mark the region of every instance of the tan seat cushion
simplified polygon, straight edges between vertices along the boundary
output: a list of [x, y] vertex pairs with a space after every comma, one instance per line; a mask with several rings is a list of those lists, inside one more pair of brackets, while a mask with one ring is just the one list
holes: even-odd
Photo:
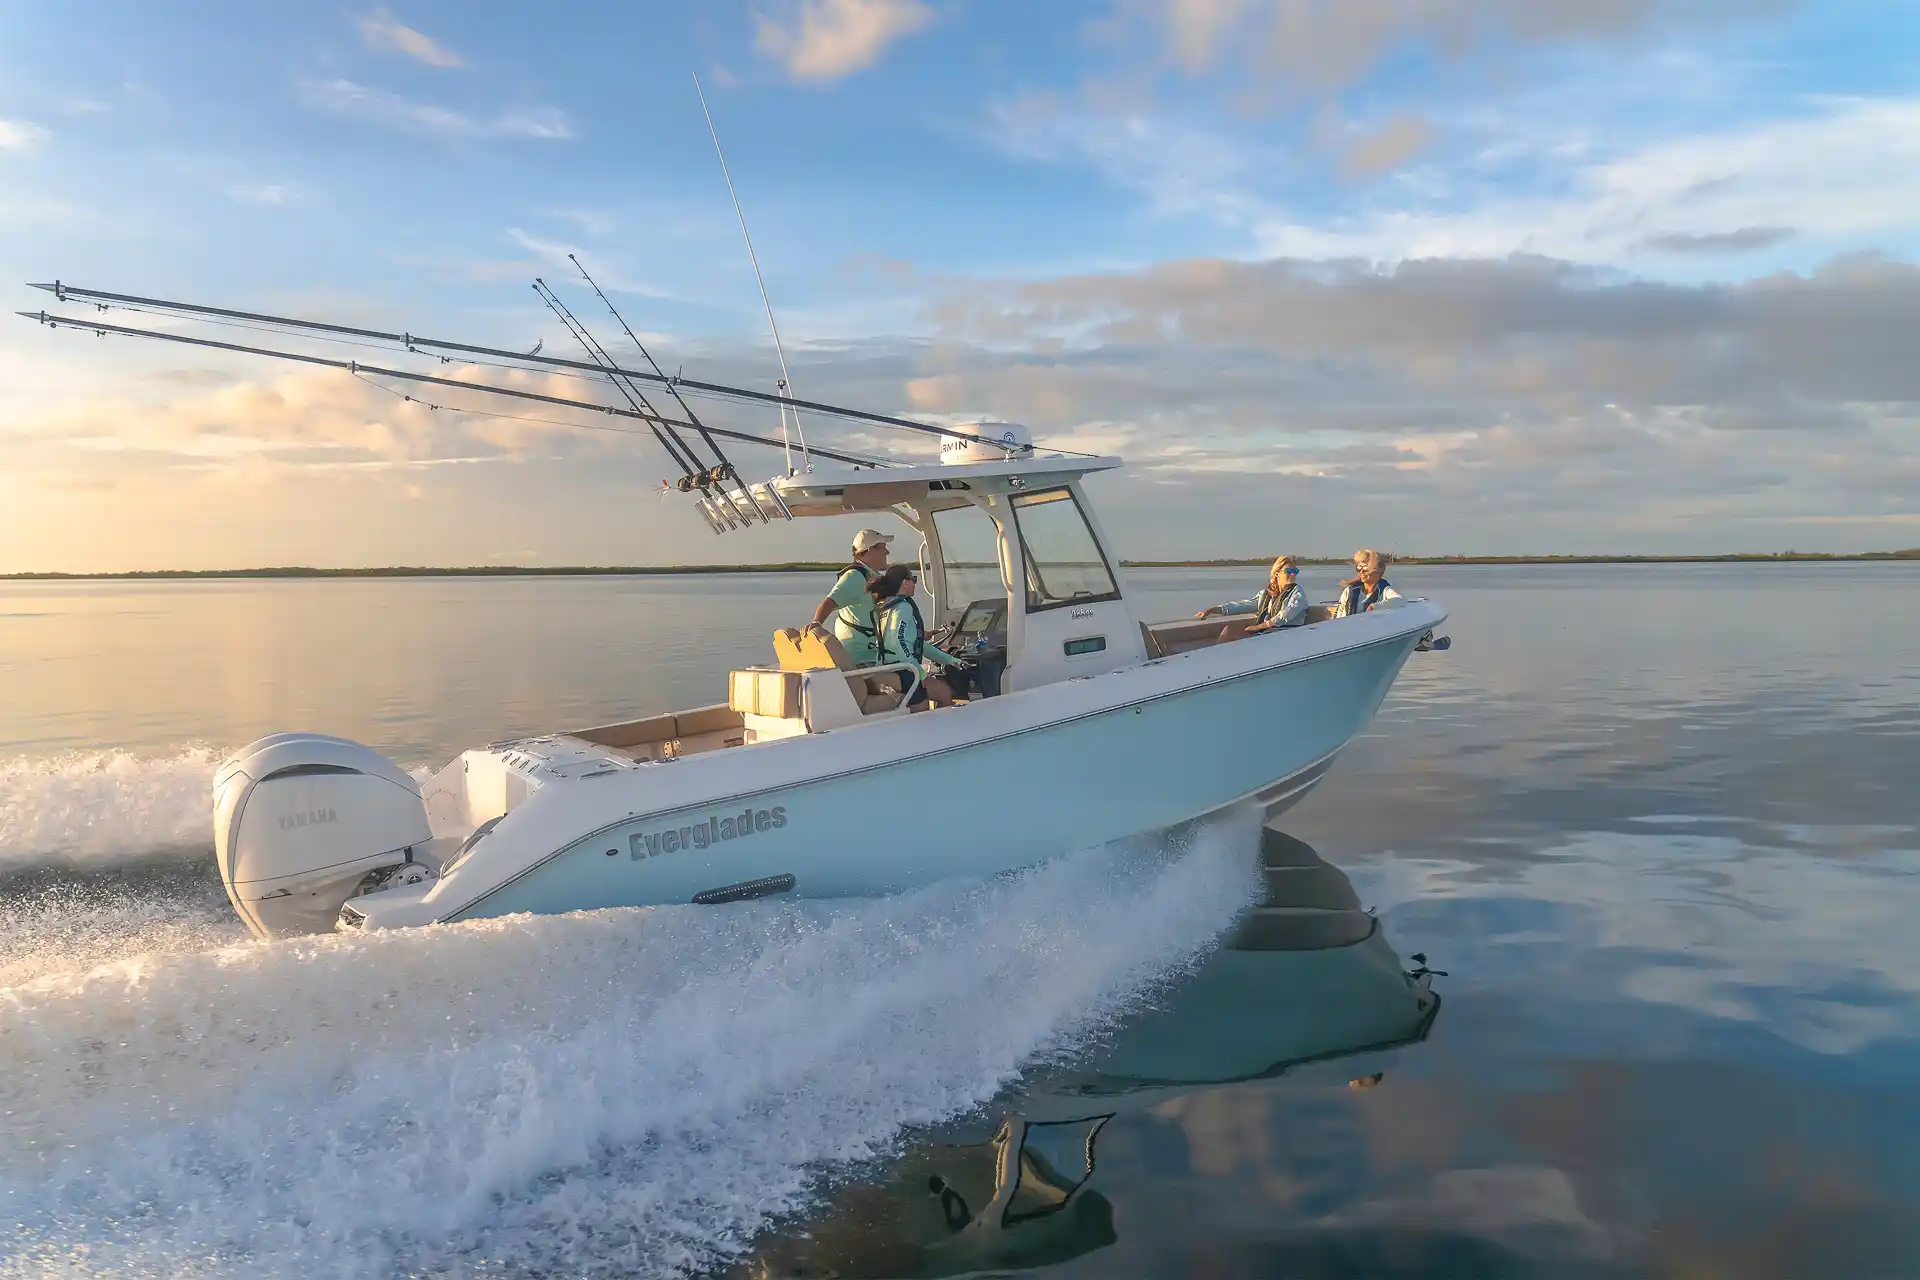
[[856, 703], [864, 715], [893, 710], [901, 706], [904, 696], [901, 679], [895, 672], [877, 675], [850, 674], [846, 678]]
[[705, 732], [736, 727], [743, 723], [742, 716], [749, 714], [779, 718], [793, 718], [801, 715], [800, 702], [801, 674], [797, 672], [747, 670], [732, 672], [730, 678], [730, 699], [727, 707], [684, 713], [679, 718], [683, 734]]
[[576, 735], [588, 741], [615, 749], [623, 749], [666, 741], [680, 735], [674, 715], [664, 715], [621, 724], [603, 726], [581, 731]]
[[[703, 734], [727, 731], [742, 728], [744, 723], [741, 711], [724, 705], [715, 705], [681, 712], [675, 716], [679, 736], [683, 738]], [[770, 678], [778, 685], [782, 680], [780, 673], [759, 673]], [[798, 679], [794, 677], [790, 679], [797, 699]], [[766, 681], [761, 682], [763, 698]]]
[[796, 628], [783, 628], [773, 632], [773, 645], [777, 663], [782, 671], [802, 671], [807, 670], [801, 649], [802, 634]]
[[799, 648], [799, 654], [805, 670], [833, 669], [848, 670], [855, 669], [856, 665], [842, 643], [830, 633], [819, 631], [810, 631], [803, 634]]

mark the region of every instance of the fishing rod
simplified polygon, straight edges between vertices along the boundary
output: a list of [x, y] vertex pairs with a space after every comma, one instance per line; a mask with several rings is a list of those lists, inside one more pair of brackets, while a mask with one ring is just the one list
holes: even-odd
[[[682, 470], [682, 487], [701, 470], [675, 434], [671, 436], [656, 423], [650, 421], [649, 425], [658, 441], [676, 466]], [[592, 355], [591, 339], [577, 328], [573, 318], [556, 299], [548, 299], [545, 293], [541, 291], [541, 282], [536, 279], [534, 287], [572, 335]], [[635, 403], [633, 397], [627, 394], [626, 388], [609, 376], [609, 381], [614, 381], [616, 388], [622, 392], [636, 411], [649, 412], [652, 408], [650, 404], [643, 409], [641, 403]]]
[[[730, 475], [738, 480], [738, 472], [698, 419], [689, 412], [688, 416], [717, 458], [714, 466], [682, 481], [681, 487], [685, 492], [689, 480], [711, 499], [716, 493], [725, 500], [727, 509], [720, 512], [730, 527], [750, 527], [756, 514], [764, 524], [771, 521], [750, 497], [741, 520], [734, 517], [742, 514], [741, 505], [725, 483]], [[607, 368], [615, 367], [612, 356], [542, 278], [535, 277], [535, 290], [575, 333], [593, 358]], [[609, 371], [608, 378], [635, 407], [658, 413], [637, 385]]]
[[[692, 76], [703, 113], [720, 162], [759, 288], [781, 372], [779, 388], [783, 397], [790, 397], [791, 383], [784, 356], [784, 352], [771, 304], [735, 186], [696, 72]], [[793, 414], [794, 427], [800, 441], [803, 463], [807, 461], [807, 449], [797, 409]], [[780, 417], [783, 440], [786, 433], [787, 409], [783, 404]], [[793, 474], [790, 451], [787, 456], [788, 473]]]
[[[749, 497], [743, 516], [740, 501], [725, 486], [729, 475], [738, 481], [738, 473], [719, 446], [695, 418], [688, 416], [715, 455], [716, 463], [710, 468], [699, 468], [693, 451], [675, 434], [674, 438], [696, 464], [682, 479], [680, 486], [683, 493], [697, 486], [710, 500], [716, 495], [725, 500], [726, 509], [721, 512], [731, 528], [750, 527], [756, 514], [767, 524], [770, 520]], [[533, 288], [582, 344], [591, 358], [608, 370], [607, 378], [634, 409], [661, 417], [659, 413], [639, 388], [611, 371], [614, 367], [611, 355], [541, 277], [535, 277]]]
[[[609, 371], [592, 363], [431, 338], [174, 301], [85, 289], [56, 282], [29, 285], [66, 300], [75, 299], [108, 309], [106, 304], [174, 311], [269, 324], [331, 335], [373, 339], [402, 345], [409, 350], [448, 351], [602, 375]], [[611, 371], [639, 381], [731, 400], [790, 406], [835, 417], [975, 443], [997, 446], [1000, 442], [973, 433], [917, 421], [731, 386], [629, 369], [615, 365]], [[1057, 453], [1088, 457], [1056, 448]], [[25, 316], [38, 319], [37, 313], [21, 312]], [[691, 423], [674, 424], [691, 428]]]
[[[715, 486], [725, 502], [725, 509], [715, 506], [730, 529], [742, 527], [738, 504], [721, 483], [728, 468], [723, 465], [705, 469], [684, 441], [668, 426], [663, 437], [657, 429], [656, 434], [666, 446], [670, 435], [672, 443], [668, 450], [684, 473], [676, 485], [681, 492], [691, 492], [697, 489], [711, 502], [715, 496]], [[533, 286], [536, 292], [581, 344], [589, 356], [604, 367], [612, 364], [611, 358], [599, 343], [542, 279], [536, 277]], [[667, 421], [637, 388], [608, 372], [606, 378], [635, 411], [661, 422]]]
[[[581, 276], [597, 295], [632, 343], [649, 364], [656, 376], [662, 379], [676, 402], [701, 434], [705, 436], [706, 430], [699, 417], [680, 393], [674, 379], [667, 378], [660, 366], [574, 253], [569, 252], [567, 256]], [[709, 439], [709, 443], [722, 465], [731, 470], [731, 465], [715, 443]]]
[[[23, 311], [16, 314], [54, 328], [68, 327], [104, 335], [140, 337], [204, 348], [222, 350], [344, 370], [357, 375], [388, 377], [583, 410], [650, 423], [650, 416], [603, 404], [389, 368], [352, 361], [123, 326], [74, 317]], [[783, 442], [773, 438], [715, 427], [708, 427], [716, 436], [775, 449], [783, 448]], [[893, 464], [884, 460], [816, 449], [820, 454], [856, 467], [883, 468]], [[688, 423], [662, 418], [663, 423], [690, 428]]]

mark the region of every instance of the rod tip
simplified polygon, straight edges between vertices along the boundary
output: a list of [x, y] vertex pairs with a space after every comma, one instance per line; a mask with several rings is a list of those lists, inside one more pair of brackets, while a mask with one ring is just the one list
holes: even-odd
[[56, 283], [39, 283], [29, 282], [27, 287], [49, 292], [58, 292], [60, 286]]

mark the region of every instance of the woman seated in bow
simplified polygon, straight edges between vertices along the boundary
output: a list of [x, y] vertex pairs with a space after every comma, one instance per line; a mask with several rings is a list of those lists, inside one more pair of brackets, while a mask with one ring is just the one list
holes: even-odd
[[875, 632], [880, 664], [911, 663], [926, 673], [907, 702], [911, 712], [924, 711], [928, 706], [945, 707], [953, 704], [952, 688], [934, 673], [933, 662], [945, 666], [958, 666], [962, 663], [927, 641], [924, 620], [913, 598], [917, 580], [911, 567], [897, 564], [871, 580], [867, 589], [874, 601]]
[[1306, 621], [1308, 607], [1303, 591], [1298, 582], [1299, 567], [1295, 556], [1283, 555], [1273, 562], [1266, 587], [1253, 598], [1208, 607], [1198, 612], [1195, 617], [1253, 615], [1248, 621], [1228, 623], [1217, 638], [1222, 642], [1252, 634], [1301, 625]]
[[1400, 599], [1399, 595], [1385, 579], [1383, 574], [1390, 558], [1376, 550], [1364, 549], [1354, 554], [1355, 576], [1341, 583], [1342, 590], [1334, 612], [1334, 617], [1347, 617], [1366, 612], [1385, 599]]

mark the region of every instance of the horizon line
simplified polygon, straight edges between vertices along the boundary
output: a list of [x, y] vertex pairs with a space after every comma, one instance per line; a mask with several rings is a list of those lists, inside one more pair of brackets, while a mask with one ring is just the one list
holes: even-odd
[[[616, 565], [573, 565], [363, 566], [359, 567], [267, 566], [227, 569], [166, 569], [82, 571], [52, 570], [0, 572], [0, 581], [185, 579], [512, 576], [626, 576], [800, 572], [829, 572], [843, 566], [841, 561], [790, 561], [752, 564]], [[1883, 551], [1843, 552], [1743, 552], [1684, 554], [1633, 554], [1387, 555], [1391, 563], [1424, 566], [1471, 565], [1642, 564], [1896, 561], [1920, 560], [1920, 547]], [[1240, 568], [1267, 565], [1271, 556], [1195, 558], [1156, 560], [1120, 560], [1121, 568]], [[1345, 565], [1351, 557], [1299, 556], [1300, 563], [1317, 566]]]

